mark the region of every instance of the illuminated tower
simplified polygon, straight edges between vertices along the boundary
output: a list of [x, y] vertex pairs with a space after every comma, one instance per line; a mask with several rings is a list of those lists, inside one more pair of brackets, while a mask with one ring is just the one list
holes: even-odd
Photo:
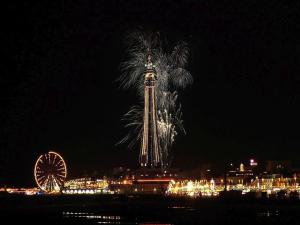
[[149, 54], [144, 75], [144, 108], [143, 129], [143, 133], [141, 150], [140, 155], [140, 165], [143, 167], [155, 167], [161, 164], [161, 155], [159, 145], [157, 127], [157, 122], [156, 99], [156, 93], [155, 89], [156, 81], [156, 76], [155, 67], [152, 63], [150, 54]]

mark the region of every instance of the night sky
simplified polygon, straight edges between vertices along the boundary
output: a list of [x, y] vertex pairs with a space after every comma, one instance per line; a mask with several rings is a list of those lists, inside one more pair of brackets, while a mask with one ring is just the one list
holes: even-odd
[[120, 63], [126, 59], [126, 51], [125, 38], [128, 33], [137, 29], [149, 32], [160, 32], [160, 36], [171, 44], [181, 40], [186, 41], [191, 51], [188, 69], [194, 77], [194, 84], [180, 93], [184, 122], [188, 134], [177, 138], [173, 151], [173, 166], [185, 169], [199, 167], [202, 162], [212, 162], [236, 160], [245, 161], [252, 157], [259, 160], [270, 159], [294, 159], [300, 165], [300, 111], [299, 107], [300, 93], [300, 34], [299, 1], [268, 1], [267, 5], [259, 1], [123, 1], [119, 0], [99, 1], [62, 1], [10, 3], [2, 3], [2, 7], [5, 12], [1, 28], [1, 37], [0, 114], [0, 184], [17, 185], [21, 186], [34, 185], [33, 167], [38, 155], [54, 148], [65, 157], [71, 177], [96, 174], [117, 166], [137, 167], [138, 147], [134, 150], [129, 150], [126, 145], [115, 146], [126, 133], [120, 118], [130, 107], [138, 102], [135, 92], [120, 89], [116, 80], [120, 73]]

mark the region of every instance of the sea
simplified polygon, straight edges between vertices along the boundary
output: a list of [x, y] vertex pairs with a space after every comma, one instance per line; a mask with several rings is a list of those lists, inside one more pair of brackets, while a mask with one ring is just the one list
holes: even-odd
[[131, 224], [142, 225], [174, 225], [178, 224], [229, 225], [252, 225], [259, 224], [263, 225], [274, 224], [286, 225], [291, 224], [295, 225], [300, 224], [300, 200], [295, 200], [243, 199], [236, 198], [232, 199], [210, 198], [172, 197], [163, 196], [135, 195], [88, 195], [68, 196], [60, 195], [48, 196], [4, 195], [0, 197], [0, 220], [1, 224], [54, 224], [52, 225], [61, 224], [114, 224], [127, 225]]

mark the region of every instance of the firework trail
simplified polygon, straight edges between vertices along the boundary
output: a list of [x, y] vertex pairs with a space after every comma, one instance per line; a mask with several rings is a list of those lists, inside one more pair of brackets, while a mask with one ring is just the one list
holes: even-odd
[[[152, 61], [155, 66], [157, 76], [156, 87], [156, 94], [158, 135], [164, 167], [169, 164], [169, 153], [174, 142], [176, 135], [180, 132], [186, 133], [183, 126], [181, 107], [177, 100], [178, 94], [176, 90], [183, 89], [188, 85], [192, 84], [193, 80], [192, 76], [185, 68], [188, 62], [189, 50], [185, 42], [180, 42], [170, 51], [164, 48], [160, 39], [159, 34], [146, 34], [139, 32], [133, 32], [128, 37], [128, 60], [121, 64], [121, 69], [122, 73], [119, 79], [121, 86], [126, 89], [132, 88], [137, 90], [142, 102], [144, 93], [144, 78], [145, 64], [150, 51]], [[129, 128], [129, 132], [119, 143], [128, 142], [131, 149], [137, 141], [141, 139], [143, 130], [143, 102], [140, 105], [134, 106], [124, 115], [123, 119], [126, 123], [125, 127]]]

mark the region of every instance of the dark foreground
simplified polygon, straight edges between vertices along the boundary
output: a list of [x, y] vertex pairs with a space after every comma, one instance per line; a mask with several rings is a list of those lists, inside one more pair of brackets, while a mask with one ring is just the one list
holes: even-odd
[[299, 224], [300, 218], [300, 202], [287, 200], [266, 200], [244, 199], [203, 199], [181, 198], [154, 196], [115, 196], [111, 195], [71, 196], [21, 196], [5, 195], [0, 197], [0, 210], [1, 224], [11, 224], [17, 222], [20, 224], [199, 224], [212, 225], [221, 224], [241, 225], [254, 224], [273, 225], [279, 224], [283, 225], [294, 224]]

